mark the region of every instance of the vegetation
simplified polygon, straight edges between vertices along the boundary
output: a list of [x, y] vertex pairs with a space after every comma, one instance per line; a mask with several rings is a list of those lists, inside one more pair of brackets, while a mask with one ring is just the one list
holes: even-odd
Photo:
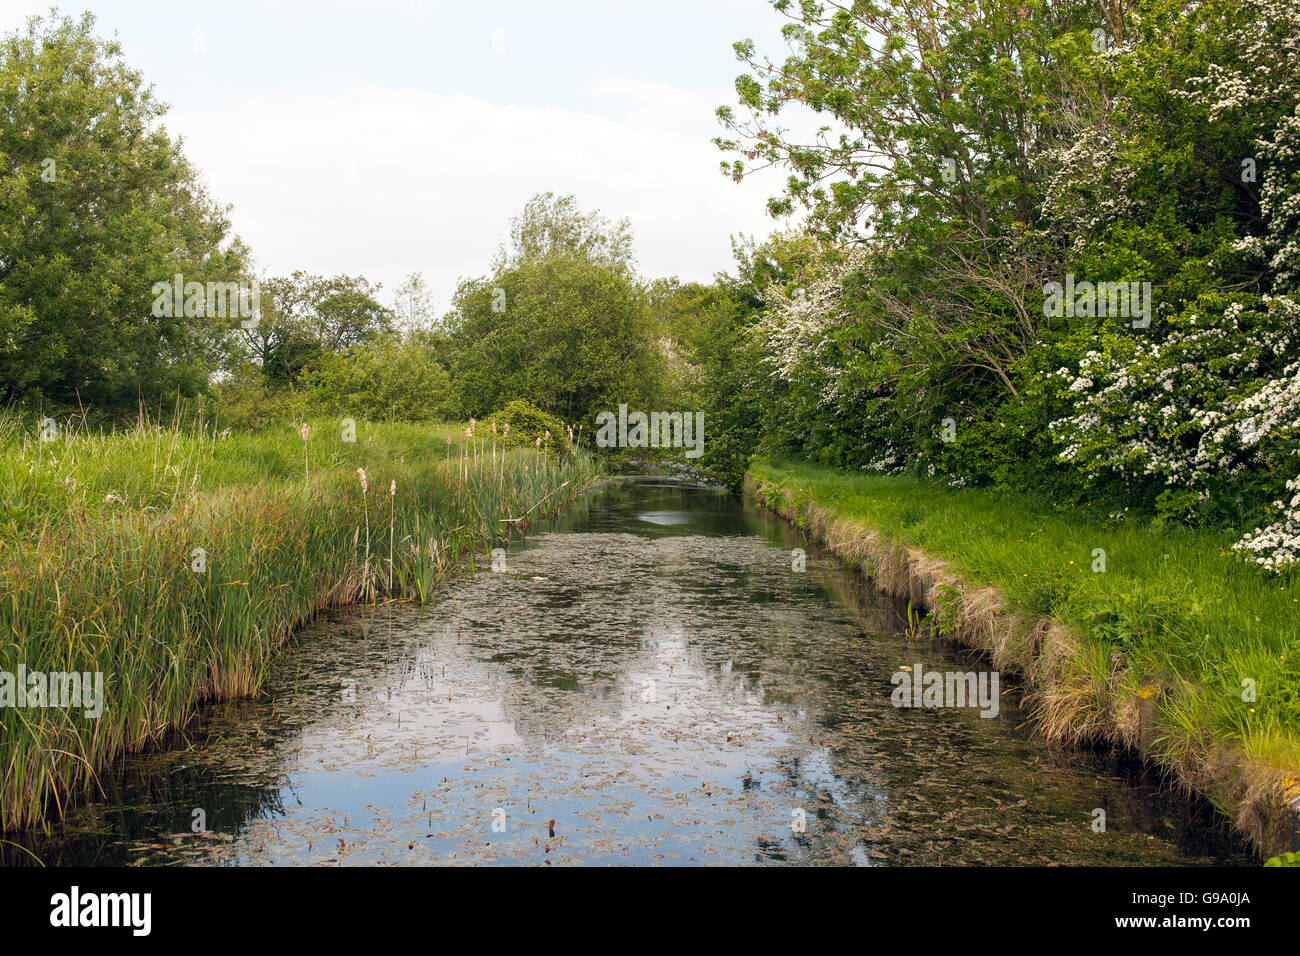
[[502, 443], [508, 447], [519, 445], [533, 445], [537, 447], [552, 448], [564, 454], [572, 453], [573, 436], [570, 428], [558, 419], [540, 410], [525, 400], [520, 399], [509, 403], [500, 411], [490, 416], [488, 423], [493, 429], [494, 436], [500, 436]]
[[[1300, 261], [1296, 242], [1300, 117], [1300, 6], [1293, 0], [1103, 2], [803, 3], [773, 0], [792, 52], [781, 62], [767, 61], [749, 40], [738, 42], [737, 105], [719, 108], [724, 173], [738, 180], [769, 164], [789, 171], [784, 190], [768, 202], [773, 215], [803, 214], [802, 224], [759, 243], [737, 242], [735, 268], [703, 297], [698, 328], [680, 333], [711, 421], [710, 472], [737, 488], [753, 455], [759, 495], [798, 518], [862, 543], [859, 557], [894, 562], [898, 587], [952, 588], [950, 602], [932, 594], [931, 615], [1028, 674], [1046, 734], [1138, 744], [1137, 713], [1154, 704], [1158, 725], [1148, 749], [1186, 784], [1209, 792], [1261, 846], [1274, 845], [1279, 796], [1300, 791], [1300, 595]], [[801, 138], [785, 116], [804, 107], [819, 117], [820, 133]], [[1093, 573], [1094, 553], [1105, 551], [1106, 573]], [[921, 548], [925, 559], [900, 557], [899, 547]]]
[[0, 38], [0, 256], [0, 402], [118, 408], [199, 393], [222, 354], [221, 320], [177, 314], [138, 319], [151, 314], [152, 284], [180, 274], [199, 282], [245, 279], [248, 253], [233, 237], [223, 209], [208, 198], [190, 164], [157, 122], [166, 113], [140, 75], [123, 62], [119, 45], [94, 37], [92, 16], [79, 19], [33, 19], [27, 28]]
[[298, 626], [329, 605], [397, 599], [427, 600], [462, 557], [488, 550], [538, 517], [561, 507], [596, 474], [586, 453], [561, 460], [532, 448], [505, 449], [483, 435], [463, 439], [456, 428], [355, 422], [355, 434], [334, 418], [225, 437], [211, 427], [161, 427], [145, 422], [110, 434], [89, 432], [73, 420], [51, 434], [11, 416], [0, 417], [0, 632], [0, 672], [103, 672], [105, 699], [102, 717], [90, 721], [77, 709], [0, 707], [0, 804], [5, 828], [41, 820], [50, 800], [57, 811], [71, 794], [93, 786], [95, 772], [123, 750], [138, 749], [186, 720], [199, 702], [256, 693], [272, 655]]
[[[485, 274], [462, 281], [443, 316], [417, 273], [391, 299], [362, 275], [255, 275], [252, 257], [162, 124], [165, 108], [114, 45], [93, 35], [93, 19], [36, 18], [0, 42], [0, 451], [2, 668], [104, 669], [113, 705], [99, 723], [0, 708], [0, 801], [5, 825], [38, 819], [45, 801], [85, 786], [102, 762], [182, 721], [198, 701], [256, 689], [269, 653], [325, 603], [426, 596], [458, 556], [498, 541], [515, 519], [555, 506], [594, 473], [595, 416], [618, 408], [702, 410], [707, 434], [698, 468], [738, 490], [751, 468], [763, 497], [801, 520], [844, 525], [908, 576], [916, 570], [892, 548], [915, 546], [943, 565], [925, 580], [957, 589], [955, 619], [1030, 679], [1048, 735], [1140, 742], [1191, 786], [1206, 790], [1262, 841], [1271, 798], [1298, 785], [1300, 718], [1300, 463], [1300, 0], [956, 0], [938, 3], [774, 1], [791, 53], [777, 64], [742, 40], [736, 105], [719, 108], [724, 173], [737, 181], [768, 165], [788, 173], [768, 211], [801, 219], [765, 239], [735, 238], [733, 268], [706, 285], [638, 274], [630, 227], [547, 191], [529, 199]], [[255, 315], [214, 307], [213, 287], [256, 286]], [[784, 120], [792, 109], [808, 109], [822, 125], [811, 138]], [[1141, 742], [1140, 712], [1156, 707], [1156, 737]], [[941, 626], [951, 610], [935, 597], [927, 609]]]
[[[757, 462], [752, 470], [763, 500], [804, 520], [816, 512], [824, 530], [847, 520], [828, 535], [845, 555], [863, 560], [866, 573], [881, 576], [880, 555], [853, 551], [869, 538], [885, 553], [914, 548], [954, 577], [930, 585], [940, 591], [927, 608], [939, 629], [984, 645], [999, 664], [1025, 673], [1043, 732], [1063, 740], [1105, 739], [1145, 749], [1186, 784], [1204, 790], [1262, 846], [1277, 845], [1281, 825], [1273, 799], [1278, 792], [1300, 792], [1300, 592], [1231, 558], [1231, 538], [1216, 532], [1177, 527], [1160, 530], [1063, 515], [1033, 496], [996, 489], [954, 489], [912, 477], [853, 474], [807, 463]], [[1138, 719], [1142, 700], [1154, 702], [1157, 717], [1143, 742]], [[916, 570], [891, 588], [915, 596]]]
[[[721, 109], [730, 176], [769, 162], [790, 168], [789, 189], [770, 203], [775, 213], [807, 209], [808, 229], [739, 252], [736, 278], [719, 283], [740, 376], [706, 352], [708, 402], [725, 418], [713, 434], [735, 432], [738, 456], [753, 448], [855, 469], [933, 477], [953, 486], [996, 486], [1043, 494], [1059, 505], [1163, 526], [1184, 525], [1232, 532], [1238, 555], [1271, 571], [1286, 572], [1297, 554], [1300, 433], [1294, 199], [1300, 184], [1295, 119], [1300, 93], [1294, 37], [1300, 30], [1300, 7], [1291, 0], [1105, 3], [961, 3], [930, 7], [778, 3], [795, 53], [770, 68], [746, 42], [736, 48], [749, 71], [736, 82], [740, 107]], [[776, 124], [793, 102], [823, 114], [828, 131], [816, 142], [797, 140]], [[724, 462], [717, 472], [735, 485], [739, 468]]]
[[512, 249], [501, 252], [492, 274], [461, 283], [446, 321], [451, 342], [450, 353], [460, 407], [466, 416], [483, 417], [514, 398], [525, 398], [568, 423], [584, 424], [591, 435], [596, 414], [623, 402], [638, 405], [656, 400], [657, 369], [653, 315], [645, 288], [633, 273], [627, 223], [609, 225], [597, 216], [578, 213], [571, 197], [536, 196], [512, 225]]

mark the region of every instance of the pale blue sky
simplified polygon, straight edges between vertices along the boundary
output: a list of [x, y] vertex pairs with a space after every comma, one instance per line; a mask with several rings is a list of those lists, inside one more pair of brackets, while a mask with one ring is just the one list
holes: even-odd
[[[266, 271], [353, 272], [383, 282], [388, 294], [409, 271], [423, 271], [443, 309], [458, 277], [482, 273], [525, 198], [537, 191], [573, 192], [584, 207], [632, 220], [643, 273], [705, 280], [730, 264], [729, 236], [772, 230], [762, 205], [781, 177], [771, 174], [738, 186], [719, 174], [714, 107], [734, 101], [734, 40], [752, 36], [762, 48], [783, 54], [782, 18], [763, 0], [548, 0], [544, 2], [422, 2], [418, 0], [272, 0], [268, 2], [82, 2], [61, 12], [94, 11], [100, 35], [117, 34], [129, 62], [141, 70], [173, 109], [165, 124], [186, 139], [186, 150], [219, 200], [233, 204], [232, 219]], [[7, 31], [49, 4], [0, 0], [0, 26]]]

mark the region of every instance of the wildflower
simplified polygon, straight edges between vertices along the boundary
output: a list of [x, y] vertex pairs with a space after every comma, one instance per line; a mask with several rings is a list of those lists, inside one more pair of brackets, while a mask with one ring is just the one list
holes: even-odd
[[390, 480], [390, 497], [395, 496], [396, 486], [395, 478], [394, 480]]
[[355, 470], [358, 475], [363, 495], [368, 491], [368, 483], [364, 468], [359, 467]]

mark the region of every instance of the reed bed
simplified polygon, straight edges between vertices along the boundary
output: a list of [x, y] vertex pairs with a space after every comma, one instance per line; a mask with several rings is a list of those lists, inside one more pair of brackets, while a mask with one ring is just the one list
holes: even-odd
[[12, 416], [0, 416], [0, 672], [102, 672], [104, 685], [103, 713], [91, 719], [80, 708], [0, 706], [0, 829], [16, 829], [60, 816], [68, 801], [95, 787], [96, 772], [123, 752], [141, 748], [189, 720], [200, 703], [257, 693], [273, 656], [297, 628], [328, 606], [389, 600], [428, 600], [448, 573], [563, 505], [596, 476], [597, 466], [585, 453], [560, 458], [533, 447], [505, 449], [490, 435], [456, 426], [356, 423], [353, 441], [337, 418], [234, 434], [205, 425], [164, 427], [142, 420], [132, 428], [96, 433], [71, 420], [51, 426]]

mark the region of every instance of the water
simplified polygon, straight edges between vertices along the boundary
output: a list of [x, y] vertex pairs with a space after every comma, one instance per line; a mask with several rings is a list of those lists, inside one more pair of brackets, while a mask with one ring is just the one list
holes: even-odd
[[[891, 705], [892, 673], [920, 662], [929, 670], [989, 670], [979, 657], [905, 635], [899, 611], [780, 522], [716, 491], [652, 483], [619, 483], [591, 493], [563, 517], [509, 550], [505, 573], [480, 572], [456, 579], [437, 603], [340, 612], [307, 630], [276, 666], [266, 694], [257, 700], [211, 708], [163, 749], [126, 757], [101, 777], [103, 797], [75, 808], [62, 824], [15, 840], [48, 864], [265, 864], [1215, 864], [1248, 862], [1246, 853], [1202, 808], [1164, 797], [1138, 768], [1098, 755], [1061, 752], [1032, 737], [1014, 687], [1004, 680], [999, 716], [984, 719], [976, 709], [901, 709]], [[0, 862], [31, 862], [25, 851], [0, 843]], [[807, 551], [806, 572], [792, 570], [795, 547]], [[1106, 811], [1105, 833], [1092, 831], [1097, 807]]]

